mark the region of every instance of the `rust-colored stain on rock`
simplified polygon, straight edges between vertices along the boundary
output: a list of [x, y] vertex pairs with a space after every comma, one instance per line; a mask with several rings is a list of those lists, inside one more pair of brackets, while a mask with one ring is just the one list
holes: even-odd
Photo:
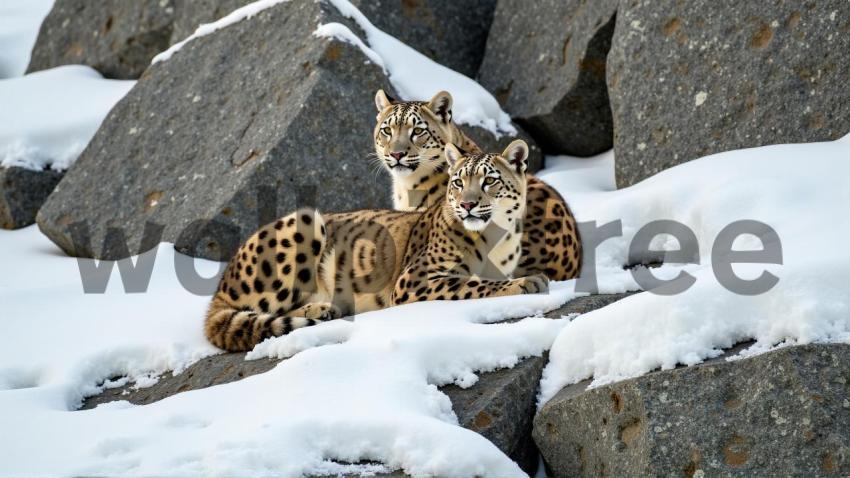
[[793, 29], [797, 27], [802, 17], [801, 13], [798, 11], [794, 11], [789, 15], [788, 22], [788, 28]]
[[665, 37], [669, 37], [681, 29], [682, 23], [680, 19], [676, 18], [671, 18], [662, 28], [662, 32]]
[[751, 38], [750, 43], [751, 48], [759, 49], [763, 49], [767, 47], [770, 43], [774, 35], [774, 31], [768, 24], [762, 24], [756, 32]]
[[84, 51], [83, 47], [79, 43], [75, 42], [68, 45], [67, 53], [69, 56], [80, 57], [83, 55]]
[[637, 439], [640, 434], [642, 427], [642, 422], [638, 419], [620, 428], [619, 436], [620, 440], [627, 446], [631, 446], [633, 442]]
[[337, 42], [332, 42], [328, 47], [325, 52], [325, 56], [328, 60], [335, 61], [339, 59], [342, 53], [342, 46]]
[[726, 444], [723, 449], [726, 464], [734, 467], [743, 465], [749, 460], [749, 447], [745, 439], [738, 435], [733, 435]]
[[836, 470], [835, 463], [832, 455], [830, 452], [826, 452], [823, 456], [821, 465], [824, 472], [829, 473], [834, 473]]
[[474, 417], [473, 422], [473, 429], [480, 429], [488, 427], [492, 422], [492, 418], [490, 414], [482, 410]]
[[614, 391], [611, 395], [612, 404], [613, 408], [616, 413], [620, 413], [622, 410], [623, 405], [622, 404], [622, 400], [620, 396], [620, 395], [615, 392]]

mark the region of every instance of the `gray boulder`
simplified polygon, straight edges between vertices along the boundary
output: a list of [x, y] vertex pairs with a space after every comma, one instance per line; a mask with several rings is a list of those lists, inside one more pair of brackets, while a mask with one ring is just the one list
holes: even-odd
[[182, 40], [194, 33], [201, 24], [210, 23], [224, 17], [233, 11], [257, 0], [171, 0], [174, 4], [175, 8], [172, 31], [169, 46]]
[[608, 150], [612, 147], [613, 129], [606, 84], [606, 59], [614, 29], [617, 1], [551, 0], [524, 2], [501, 0], [498, 4], [487, 43], [485, 56], [478, 74], [480, 83], [496, 96], [508, 113], [530, 133], [547, 153], [587, 156]]
[[374, 123], [373, 92], [389, 83], [380, 68], [367, 63], [359, 49], [341, 41], [313, 36], [317, 25], [337, 21], [362, 34], [353, 22], [344, 18], [329, 3], [295, 0], [274, 6], [253, 17], [192, 41], [168, 60], [152, 65], [126, 97], [113, 108], [84, 152], [41, 210], [37, 221], [42, 231], [69, 255], [115, 260], [148, 250], [161, 241], [173, 242], [178, 251], [197, 257], [226, 261], [251, 232], [298, 206], [314, 206], [328, 212], [391, 206], [389, 177], [374, 174], [368, 155], [374, 148], [370, 133]]
[[439, 63], [470, 77], [474, 77], [484, 56], [484, 51], [497, 0], [362, 0], [355, 3], [363, 13], [379, 28]]
[[608, 61], [609, 94], [614, 118], [617, 185], [628, 186], [669, 167], [713, 153], [777, 143], [822, 141], [836, 139], [850, 132], [850, 36], [846, 20], [850, 17], [850, 1], [826, 0], [815, 2], [741, 2], [706, 0], [679, 2], [668, 0], [623, 2], [617, 14], [617, 26]]
[[366, 153], [373, 147], [369, 132], [374, 122], [373, 93], [386, 82], [381, 69], [365, 62], [359, 49], [334, 39], [317, 38], [313, 34], [318, 24], [336, 21], [356, 28], [327, 3], [304, 0], [284, 2], [209, 35], [191, 41], [168, 60], [152, 65], [131, 91], [111, 111], [83, 153], [38, 214], [40, 229], [70, 255], [115, 260], [150, 248], [159, 241], [173, 241], [179, 251], [195, 256], [227, 261], [241, 242], [261, 225], [298, 206], [315, 206], [332, 211], [389, 206], [389, 181], [384, 175], [375, 177]]
[[588, 390], [581, 384], [565, 388], [543, 407], [534, 419], [534, 438], [553, 477], [593, 476], [676, 476], [697, 477], [720, 476], [760, 477], [783, 476], [848, 476], [850, 472], [850, 391], [848, 384], [850, 365], [850, 344], [827, 344], [788, 347], [751, 358], [729, 362], [722, 360], [695, 366], [651, 373], [645, 376]]
[[548, 357], [529, 357], [510, 369], [503, 369], [480, 375], [479, 381], [471, 387], [464, 389], [454, 385], [445, 386], [440, 389], [449, 396], [460, 425], [476, 432], [488, 439], [513, 460], [525, 471], [533, 475], [539, 463], [539, 454], [531, 436], [537, 388]]
[[145, 69], [153, 56], [170, 45], [176, 4], [171, 0], [141, 0], [129, 2], [120, 0], [105, 0], [98, 2], [83, 0], [57, 0], [43, 22], [27, 69], [28, 73], [67, 64], [85, 64], [96, 69], [108, 78], [128, 79], [138, 78]]
[[50, 170], [40, 171], [34, 171], [18, 167], [0, 167], [0, 229], [18, 229], [34, 223], [37, 211], [62, 177], [62, 173]]
[[[200, 24], [210, 23], [255, 0], [103, 0], [96, 2], [85, 0], [57, 0], [41, 27], [28, 70], [32, 72], [67, 64], [87, 64], [109, 78], [132, 79], [139, 78], [155, 55], [192, 34]], [[469, 76], [474, 76], [483, 56], [484, 48], [496, 0], [444, 0], [362, 1], [353, 2], [379, 27], [433, 59]]]

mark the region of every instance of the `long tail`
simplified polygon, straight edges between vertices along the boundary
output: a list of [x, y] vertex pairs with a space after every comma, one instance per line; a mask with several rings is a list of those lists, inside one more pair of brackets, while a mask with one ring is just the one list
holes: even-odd
[[303, 317], [281, 316], [249, 310], [240, 310], [229, 304], [226, 296], [219, 291], [213, 299], [208, 311], [205, 323], [205, 335], [212, 344], [227, 351], [235, 352], [252, 350], [255, 345], [270, 337], [284, 335], [297, 328], [314, 325], [319, 321]]
[[218, 290], [211, 302], [205, 321], [205, 335], [213, 345], [229, 351], [246, 351], [267, 338], [286, 334], [297, 328], [312, 325], [322, 320], [327, 320], [331, 314], [326, 304], [312, 303], [319, 286], [319, 272], [327, 241], [327, 229], [323, 216], [314, 210], [305, 208], [294, 212], [260, 229], [240, 247], [223, 274]]

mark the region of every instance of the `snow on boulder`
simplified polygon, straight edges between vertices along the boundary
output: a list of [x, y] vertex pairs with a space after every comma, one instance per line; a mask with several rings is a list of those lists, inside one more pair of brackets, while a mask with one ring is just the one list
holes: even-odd
[[474, 77], [483, 58], [486, 42], [497, 0], [433, 0], [377, 1], [371, 0], [358, 2], [358, 7], [366, 17], [373, 20], [375, 25], [436, 62], [470, 77]]
[[95, 71], [85, 66], [65, 66], [16, 78], [0, 81], [0, 156], [0, 227], [7, 229], [19, 228], [33, 223], [38, 209], [51, 192], [66, 170], [80, 154], [114, 104], [134, 85], [132, 81], [105, 80]]
[[612, 122], [606, 86], [606, 58], [614, 28], [617, 2], [612, 0], [594, 2], [551, 0], [532, 2], [501, 0], [498, 4], [488, 39], [485, 56], [478, 74], [480, 83], [494, 94], [511, 116], [532, 135], [547, 153], [587, 156], [603, 152], [611, 148], [613, 135]]
[[534, 421], [534, 437], [552, 477], [633, 476], [847, 476], [850, 471], [846, 451], [850, 443], [850, 418], [846, 372], [850, 367], [850, 344], [813, 344], [784, 348], [754, 357], [730, 362], [722, 360], [695, 366], [663, 371], [585, 391], [583, 384], [564, 388], [540, 410]]
[[[349, 43], [356, 36], [367, 38], [361, 28], [389, 37], [372, 25], [348, 2], [287, 1], [263, 0], [237, 10], [215, 24], [203, 26], [189, 39], [162, 53], [104, 123], [81, 159], [41, 210], [38, 221], [41, 230], [68, 254], [116, 260], [150, 248], [159, 241], [173, 242], [179, 251], [198, 257], [226, 260], [255, 229], [296, 207], [315, 206], [328, 212], [389, 206], [389, 178], [373, 164], [374, 91], [391, 86], [425, 96], [425, 100], [441, 89], [464, 93], [455, 106], [456, 115], [499, 132], [511, 128], [510, 120], [486, 91], [469, 78], [437, 65], [400, 42], [391, 44], [410, 60], [401, 66], [429, 73], [431, 91], [408, 87], [413, 81], [398, 77], [393, 63]], [[348, 32], [348, 37], [315, 34], [323, 24]]]
[[[220, 19], [240, 7], [250, 4], [253, 0], [108, 0], [94, 2], [84, 0], [58, 0], [42, 27], [28, 71], [35, 71], [65, 64], [86, 64], [113, 78], [139, 78], [154, 56], [189, 36], [201, 25]], [[473, 77], [483, 56], [484, 48], [496, 0], [417, 0], [401, 2], [358, 2], [364, 13], [375, 20], [376, 25], [409, 44], [432, 59]]]
[[776, 143], [826, 141], [850, 133], [850, 35], [848, 31], [850, 3], [845, 0], [825, 0], [817, 2], [719, 2], [712, 0], [686, 2], [622, 2], [617, 14], [617, 26], [608, 59], [609, 93], [614, 118], [617, 182], [623, 188], [675, 165], [713, 153]]
[[105, 0], [94, 2], [87, 0], [57, 0], [41, 27], [27, 72], [33, 72], [67, 64], [84, 64], [95, 68], [108, 78], [137, 79], [148, 66], [152, 57], [188, 35], [200, 24], [218, 19], [232, 10], [250, 2], [251, 0]]
[[[560, 332], [549, 353], [550, 360], [541, 378], [541, 415], [535, 424], [537, 442], [556, 476], [595, 475], [600, 468], [617, 477], [630, 465], [628, 475], [647, 476], [700, 476], [765, 476], [790, 474], [797, 476], [847, 475], [846, 447], [850, 440], [845, 407], [850, 407], [846, 376], [850, 359], [850, 290], [846, 287], [850, 253], [845, 245], [850, 225], [844, 218], [850, 195], [845, 183], [850, 171], [850, 135], [836, 141], [765, 146], [720, 153], [676, 166], [628, 188], [568, 195], [581, 220], [618, 224], [622, 234], [604, 241], [595, 251], [602, 284], [613, 282], [612, 268], [654, 257], [666, 263], [651, 273], [666, 285], [644, 282], [646, 269], [632, 271], [645, 291], [573, 319]], [[587, 174], [570, 178], [568, 173], [552, 171], [542, 177], [568, 192], [570, 184], [594, 186]], [[715, 358], [741, 342], [752, 344], [725, 363], [682, 369]], [[649, 255], [641, 252], [640, 235], [659, 232]], [[576, 384], [586, 380], [598, 388], [575, 398]], [[833, 464], [813, 473], [823, 456], [832, 456]], [[680, 292], [671, 294], [669, 281], [679, 276]], [[657, 253], [688, 250], [692, 258]], [[838, 346], [795, 347], [800, 345], [842, 343]], [[678, 232], [669, 226], [676, 223], [683, 227]]]

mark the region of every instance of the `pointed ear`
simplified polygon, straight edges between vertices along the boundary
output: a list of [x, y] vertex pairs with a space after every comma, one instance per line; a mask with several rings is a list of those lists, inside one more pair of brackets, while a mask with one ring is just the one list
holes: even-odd
[[375, 96], [375, 102], [378, 112], [380, 112], [391, 105], [393, 100], [387, 95], [383, 89], [379, 89]]
[[450, 143], [446, 145], [444, 155], [448, 164], [450, 168], [454, 168], [463, 155], [454, 144]]
[[443, 123], [447, 124], [451, 122], [452, 118], [452, 108], [453, 100], [451, 94], [445, 91], [440, 91], [430, 100], [427, 106], [429, 110], [433, 112]]
[[526, 171], [527, 167], [527, 161], [529, 153], [529, 149], [527, 143], [522, 140], [515, 140], [507, 146], [507, 148], [502, 152], [501, 157], [505, 159], [517, 172], [522, 173]]

